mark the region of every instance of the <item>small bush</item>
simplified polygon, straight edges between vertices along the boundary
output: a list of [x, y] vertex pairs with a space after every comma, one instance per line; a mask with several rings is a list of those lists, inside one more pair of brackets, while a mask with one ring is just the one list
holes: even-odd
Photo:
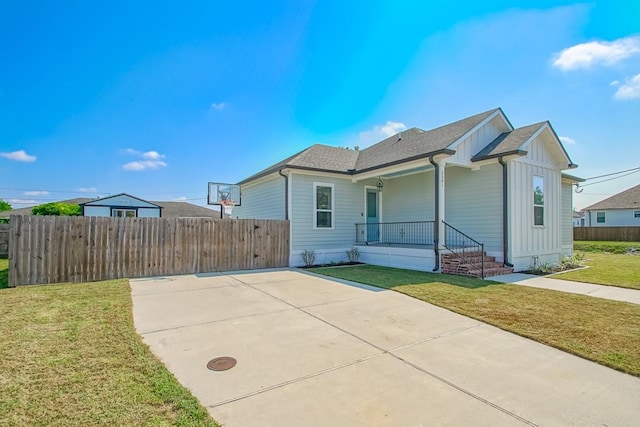
[[586, 252], [604, 252], [618, 254], [624, 254], [628, 252], [632, 252], [640, 247], [640, 243], [632, 242], [619, 242], [597, 241], [574, 241], [574, 250]]
[[359, 259], [360, 253], [357, 247], [352, 247], [351, 249], [346, 251], [347, 258], [349, 262], [353, 263], [357, 263]]
[[315, 261], [315, 251], [313, 250], [309, 250], [305, 249], [301, 254], [303, 261], [307, 267], [314, 265]]

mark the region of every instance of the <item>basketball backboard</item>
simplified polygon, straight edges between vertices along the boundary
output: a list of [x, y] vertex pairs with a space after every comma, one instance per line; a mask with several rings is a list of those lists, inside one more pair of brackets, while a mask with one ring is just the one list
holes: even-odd
[[208, 182], [208, 205], [222, 205], [223, 200], [235, 201], [235, 206], [241, 206], [241, 197], [240, 186], [236, 184], [220, 183]]

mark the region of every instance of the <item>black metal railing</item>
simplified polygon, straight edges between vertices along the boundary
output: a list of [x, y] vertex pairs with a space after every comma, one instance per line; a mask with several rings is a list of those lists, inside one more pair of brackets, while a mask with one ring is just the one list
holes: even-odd
[[484, 244], [477, 241], [444, 221], [443, 222], [445, 230], [444, 233], [443, 246], [447, 249], [463, 263], [471, 265], [471, 269], [475, 269], [480, 270], [481, 278], [485, 279], [485, 267]]
[[409, 222], [389, 222], [367, 223], [356, 223], [356, 244], [386, 245], [389, 246], [397, 245], [402, 246], [406, 245], [411, 246], [433, 246], [434, 242], [434, 221], [413, 221]]

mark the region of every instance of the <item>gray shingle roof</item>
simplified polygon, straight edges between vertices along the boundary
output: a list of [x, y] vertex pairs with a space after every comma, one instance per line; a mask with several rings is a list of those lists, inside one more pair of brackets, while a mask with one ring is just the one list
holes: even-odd
[[316, 144], [243, 180], [238, 184], [244, 184], [287, 167], [292, 168], [343, 173], [356, 173], [421, 157], [444, 150], [459, 139], [476, 126], [501, 109], [497, 108], [427, 131], [415, 127], [401, 132], [363, 150], [358, 151]]
[[356, 164], [356, 171], [362, 171], [385, 165], [422, 156], [439, 151], [444, 150], [499, 109], [493, 109], [428, 131], [417, 128], [413, 128], [403, 131], [361, 151]]
[[635, 186], [610, 197], [585, 208], [581, 211], [613, 209], [640, 209], [640, 184]]
[[520, 147], [543, 126], [548, 122], [542, 122], [518, 128], [510, 132], [506, 132], [501, 134], [493, 141], [474, 156], [472, 160], [475, 161], [507, 154], [525, 154]]

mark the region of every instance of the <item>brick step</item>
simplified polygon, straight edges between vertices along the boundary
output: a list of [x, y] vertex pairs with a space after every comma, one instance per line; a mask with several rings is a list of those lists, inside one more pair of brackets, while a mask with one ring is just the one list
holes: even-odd
[[[513, 269], [509, 267], [495, 267], [493, 268], [485, 268], [485, 278], [490, 277], [513, 273]], [[481, 270], [477, 269], [472, 270], [468, 270], [468, 274], [473, 277], [481, 277]]]

